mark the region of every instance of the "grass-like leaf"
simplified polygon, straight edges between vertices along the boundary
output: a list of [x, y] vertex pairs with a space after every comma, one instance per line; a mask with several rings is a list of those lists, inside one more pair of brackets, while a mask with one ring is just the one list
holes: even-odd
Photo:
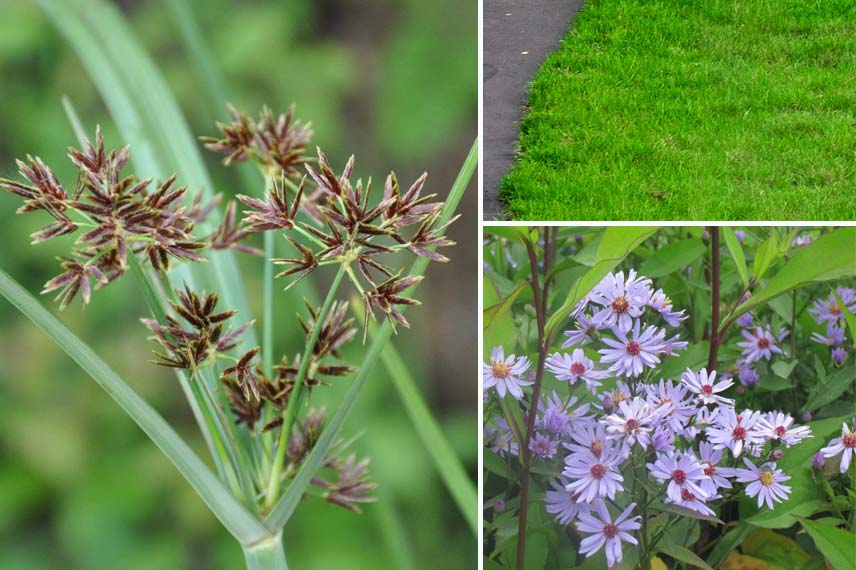
[[95, 380], [143, 430], [174, 464], [225, 527], [243, 544], [250, 544], [264, 539], [271, 534], [229, 491], [166, 421], [85, 344], [47, 310], [9, 275], [0, 269], [0, 293], [42, 330]]
[[[480, 516], [476, 489], [439, 425], [429, 410], [413, 377], [391, 341], [384, 348], [381, 357], [391, 379], [396, 388], [411, 422], [436, 466], [438, 472], [472, 531], [477, 534], [479, 525]], [[370, 326], [369, 335], [373, 340], [377, 333], [377, 326]]]

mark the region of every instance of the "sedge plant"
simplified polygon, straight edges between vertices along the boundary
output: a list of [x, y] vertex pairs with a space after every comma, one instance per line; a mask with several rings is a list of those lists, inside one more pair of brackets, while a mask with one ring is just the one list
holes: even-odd
[[[355, 177], [353, 156], [337, 172], [320, 148], [312, 158], [306, 153], [313, 129], [295, 118], [293, 108], [278, 116], [265, 107], [255, 119], [230, 107], [232, 122], [219, 124], [220, 135], [202, 138], [208, 150], [226, 154], [225, 163], [254, 162], [260, 174], [257, 192], [227, 202], [220, 217], [220, 196], [193, 195], [172, 176], [157, 182], [130, 172], [131, 148], [109, 149], [99, 128], [92, 142], [84, 137], [73, 114], [80, 145], [68, 154], [79, 174], [73, 184], [63, 184], [39, 157], [17, 161], [21, 179], [0, 179], [0, 186], [23, 199], [19, 213], [48, 217], [49, 223], [31, 236], [33, 245], [68, 235], [77, 237], [67, 255], [60, 258], [61, 273], [46, 283], [42, 293], [52, 293], [61, 311], [78, 299], [88, 305], [94, 292], [129, 274], [137, 283], [151, 313], [142, 320], [154, 345], [153, 363], [173, 369], [208, 446], [213, 472], [179, 435], [89, 348], [7, 274], [0, 271], [0, 292], [43, 330], [110, 394], [166, 454], [243, 548], [248, 569], [286, 569], [282, 530], [310, 489], [330, 504], [360, 513], [362, 504], [374, 500], [367, 458], [357, 458], [339, 432], [361, 389], [397, 327], [410, 327], [403, 311], [420, 303], [411, 296], [430, 261], [449, 261], [437, 248], [454, 245], [445, 235], [477, 160], [474, 145], [444, 203], [423, 192], [425, 174], [404, 189], [390, 172], [380, 192]], [[237, 277], [223, 272], [234, 252], [259, 257], [264, 276], [261, 344], [254, 346], [254, 320], [220, 295], [201, 286], [198, 268], [214, 266], [215, 283]], [[278, 281], [287, 289], [308, 276], [326, 281], [326, 293], [319, 307], [307, 302], [295, 323], [275, 322], [273, 316]], [[349, 391], [332, 414], [311, 405], [313, 392], [333, 382], [350, 382]], [[306, 339], [301, 347], [275, 347], [273, 331], [278, 326], [300, 327]], [[341, 348], [355, 341], [365, 345], [362, 362], [344, 362]], [[363, 326], [349, 313], [348, 287], [359, 296]], [[277, 239], [286, 243], [292, 252], [284, 257], [275, 257]], [[380, 315], [383, 321], [366, 344], [368, 325]]]

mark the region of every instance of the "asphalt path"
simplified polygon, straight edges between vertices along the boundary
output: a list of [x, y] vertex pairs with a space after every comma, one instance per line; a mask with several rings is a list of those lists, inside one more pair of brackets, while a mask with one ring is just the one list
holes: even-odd
[[517, 145], [518, 127], [526, 102], [526, 86], [534, 76], [548, 54], [556, 50], [582, 4], [583, 0], [484, 0], [483, 42], [484, 120], [483, 212], [485, 220], [504, 219], [498, 194], [500, 181], [513, 162]]

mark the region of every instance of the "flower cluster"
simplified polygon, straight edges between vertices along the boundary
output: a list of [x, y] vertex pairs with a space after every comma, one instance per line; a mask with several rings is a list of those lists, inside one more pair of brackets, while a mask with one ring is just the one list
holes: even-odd
[[69, 255], [59, 259], [64, 272], [46, 283], [43, 293], [59, 290], [56, 300], [63, 310], [80, 291], [85, 304], [90, 301], [93, 280], [96, 288], [105, 286], [126, 272], [128, 253], [145, 255], [155, 270], [168, 270], [171, 259], [186, 262], [205, 262], [205, 258], [198, 252], [208, 244], [192, 235], [194, 225], [203, 220], [212, 209], [213, 204], [202, 206], [198, 198], [190, 207], [182, 205], [187, 188], [176, 186], [175, 175], [152, 188], [152, 180], [122, 174], [131, 155], [128, 148], [106, 151], [102, 132], [97, 128], [94, 145], [86, 139], [82, 150], [69, 148], [69, 157], [78, 171], [77, 183], [68, 191], [41, 159], [28, 156], [26, 162], [18, 160], [19, 171], [27, 183], [0, 178], [0, 186], [26, 200], [17, 213], [44, 211], [55, 220], [30, 236], [33, 244], [84, 230], [77, 238]]
[[835, 364], [840, 365], [846, 360], [848, 353], [845, 341], [846, 337], [845, 330], [845, 311], [856, 315], [856, 292], [853, 288], [837, 287], [835, 293], [831, 293], [825, 298], [816, 300], [809, 312], [817, 323], [826, 326], [826, 335], [815, 332], [810, 337], [814, 341], [830, 348], [830, 356]]
[[[358, 271], [349, 271], [348, 276], [363, 298], [366, 309], [366, 324], [378, 309], [395, 323], [410, 326], [398, 307], [419, 304], [403, 294], [422, 280], [421, 276], [407, 275], [383, 261], [383, 257], [404, 251], [439, 262], [449, 261], [435, 249], [455, 244], [443, 235], [451, 221], [441, 223], [440, 215], [443, 203], [434, 201], [436, 194], [421, 194], [428, 174], [423, 174], [403, 193], [394, 172], [387, 175], [382, 196], [373, 202], [370, 182], [352, 181], [355, 163], [352, 155], [339, 175], [334, 171], [326, 155], [318, 148], [315, 167], [305, 156], [305, 150], [311, 131], [294, 120], [292, 110], [275, 120], [266, 108], [257, 122], [230, 108], [234, 121], [231, 125], [219, 125], [223, 139], [206, 138], [206, 146], [214, 151], [227, 153], [226, 163], [255, 160], [272, 185], [264, 199], [241, 195], [236, 197], [248, 208], [239, 224], [228, 218], [217, 232], [219, 248], [247, 248], [240, 241], [252, 234], [269, 231], [282, 231], [296, 253], [295, 257], [274, 259], [274, 263], [286, 267], [277, 277], [295, 276], [289, 287], [321, 266], [333, 264], [353, 265]], [[304, 190], [308, 179], [295, 180], [299, 166], [304, 166], [314, 189], [308, 196]], [[308, 221], [297, 220], [300, 211], [307, 213]], [[293, 191], [293, 198], [289, 201], [288, 190]]]
[[[636, 488], [641, 476], [660, 488], [654, 502], [663, 511], [698, 517], [714, 517], [711, 502], [732, 496], [740, 483], [745, 495], [770, 508], [789, 496], [788, 475], [776, 466], [785, 449], [811, 436], [809, 427], [796, 425], [787, 413], [738, 410], [730, 394], [735, 382], [728, 378], [718, 378], [716, 371], [686, 369], [677, 381], [664, 378], [654, 382], [657, 367], [665, 359], [688, 345], [676, 335], [668, 338], [664, 327], [677, 327], [686, 316], [673, 308], [665, 293], [631, 270], [626, 276], [621, 272], [608, 276], [574, 309], [575, 329], [566, 333], [565, 347], [573, 352], [551, 354], [544, 365], [557, 381], [570, 385], [567, 397], [553, 392], [531, 406], [537, 415], [530, 447], [533, 458], [553, 466], [554, 458], [562, 458], [564, 467], [545, 495], [546, 510], [563, 526], [575, 521], [577, 530], [584, 535], [580, 552], [590, 556], [604, 546], [609, 567], [622, 560], [622, 542], [637, 543], [631, 532], [639, 528], [638, 516], [632, 516], [639, 498], [632, 494], [627, 477], [631, 477]], [[509, 392], [517, 401], [525, 399], [523, 378], [529, 360], [507, 357], [499, 346], [483, 370], [485, 388], [501, 400]], [[519, 453], [522, 432], [511, 417], [499, 418], [486, 430], [485, 439], [490, 448], [504, 456]], [[778, 353], [777, 339], [761, 326], [745, 331], [744, 357], [748, 363]], [[622, 512], [614, 520], [609, 510], [612, 505]]]

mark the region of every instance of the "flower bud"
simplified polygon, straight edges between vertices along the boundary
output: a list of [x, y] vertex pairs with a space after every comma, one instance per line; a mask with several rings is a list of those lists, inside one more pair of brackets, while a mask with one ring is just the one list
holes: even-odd
[[771, 452], [771, 458], [776, 461], [781, 460], [784, 456], [784, 451], [781, 449], [776, 449]]
[[812, 415], [810, 411], [807, 410], [802, 413], [801, 418], [803, 422], [808, 422], [812, 420]]
[[502, 499], [497, 499], [494, 503], [493, 507], [493, 511], [496, 513], [500, 513], [504, 511], [506, 507], [506, 502]]
[[814, 456], [812, 460], [812, 468], [819, 471], [823, 469], [825, 461], [825, 458], [822, 452], [817, 452]]

